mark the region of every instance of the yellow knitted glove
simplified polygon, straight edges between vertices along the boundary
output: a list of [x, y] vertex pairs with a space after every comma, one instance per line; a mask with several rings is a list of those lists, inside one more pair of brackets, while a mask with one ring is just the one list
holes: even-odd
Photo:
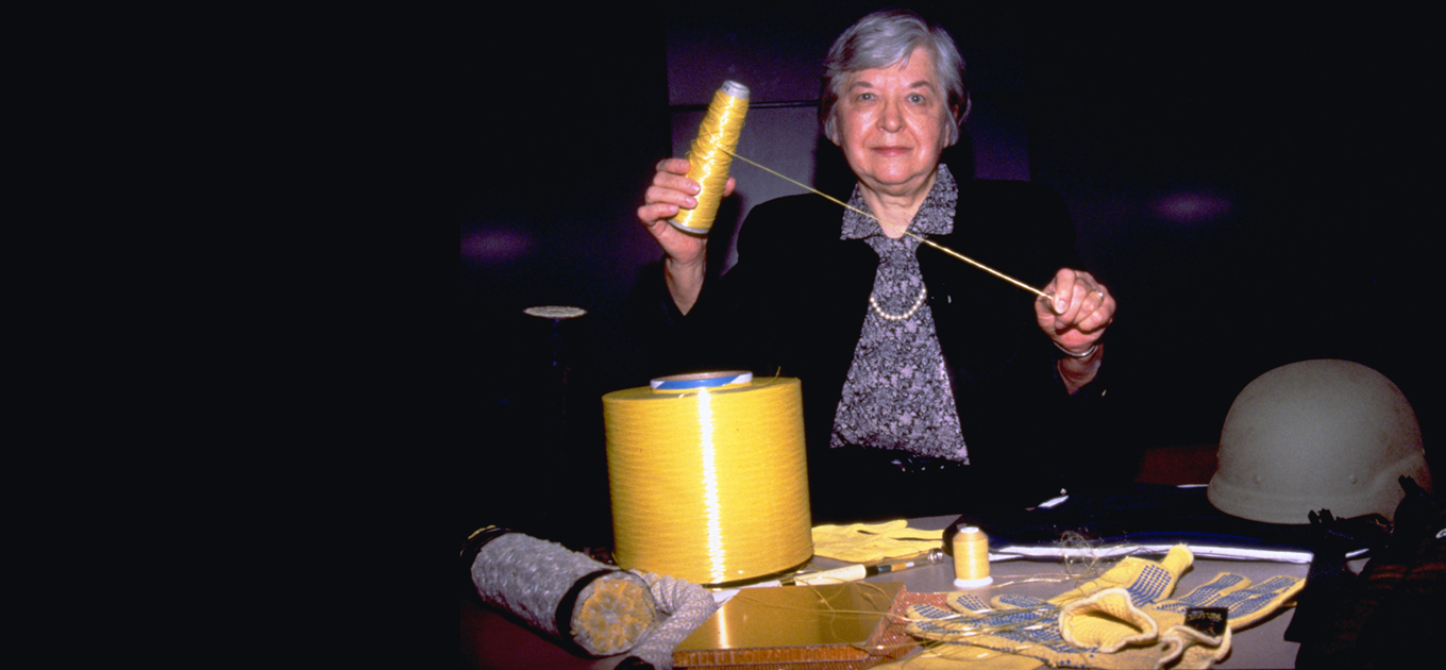
[[[1280, 607], [1305, 585], [1302, 579], [1279, 575], [1254, 586], [1246, 577], [1221, 572], [1210, 582], [1179, 598], [1141, 607], [1132, 602], [1130, 593], [1123, 589], [1109, 589], [1063, 606], [1058, 617], [1061, 638], [1078, 647], [1111, 654], [1134, 646], [1129, 655], [1151, 661], [1150, 667], [1162, 667], [1181, 657], [1178, 668], [1206, 668], [1229, 653], [1232, 631], [1249, 626]], [[1197, 618], [1208, 619], [1213, 614], [1223, 615], [1216, 625], [1193, 626], [1186, 622], [1193, 609]], [[1133, 668], [1133, 659], [1105, 663], [1102, 667]], [[1219, 608], [1224, 612], [1212, 612], [1203, 608]]]
[[1137, 668], [1161, 668], [1181, 657], [1188, 649], [1196, 652], [1176, 666], [1182, 670], [1208, 667], [1229, 653], [1231, 630], [1225, 625], [1215, 634], [1185, 625], [1185, 615], [1152, 607], [1137, 607], [1131, 601], [1130, 594], [1122, 589], [1109, 589], [1064, 606], [1059, 614], [1059, 630], [1063, 640], [1083, 651], [1091, 658], [1092, 667], [1126, 670]]
[[[1229, 633], [1227, 628], [1221, 638], [1214, 638], [1185, 627], [1163, 638], [1159, 635], [1160, 625], [1145, 611], [1130, 604], [1128, 592], [1122, 589], [1106, 589], [1084, 600], [1067, 605], [1066, 609], [1079, 606], [1075, 622], [1085, 621], [1080, 632], [1082, 636], [1094, 635], [1119, 644], [1109, 649], [1081, 645], [1082, 639], [1068, 640], [1062, 635], [1062, 609], [1042, 600], [1027, 598], [997, 600], [1002, 605], [1008, 602], [1014, 606], [974, 613], [974, 618], [959, 613], [954, 620], [914, 621], [908, 631], [920, 637], [954, 643], [935, 647], [935, 651], [949, 647], [970, 648], [974, 645], [1040, 660], [1054, 667], [1103, 668], [1114, 670], [1137, 670], [1160, 667], [1178, 658], [1177, 669], [1206, 668], [1229, 651]], [[1101, 621], [1112, 613], [1125, 619], [1106, 631], [1090, 627], [1096, 615]], [[937, 614], [946, 611], [935, 608]]]
[[1156, 608], [1184, 614], [1191, 608], [1213, 607], [1226, 609], [1227, 623], [1230, 628], [1237, 631], [1250, 626], [1277, 610], [1292, 599], [1305, 585], [1304, 578], [1277, 575], [1255, 585], [1246, 577], [1230, 573], [1219, 573], [1211, 582], [1196, 588], [1185, 596], [1157, 603]]
[[[1060, 605], [1113, 589], [1134, 598], [1136, 602], [1148, 604], [1172, 592], [1180, 575], [1194, 560], [1187, 547], [1180, 545], [1172, 548], [1167, 556], [1158, 563], [1129, 556], [1100, 577], [1046, 601], [1034, 598], [1005, 595], [986, 603], [974, 593], [962, 592], [951, 595], [947, 601], [952, 611], [926, 605], [915, 605], [906, 610], [911, 622], [907, 629], [914, 636], [942, 642], [963, 643], [1039, 659], [1056, 666], [1093, 667], [1099, 654], [1078, 648], [1062, 639], [1059, 627]], [[1134, 664], [1113, 667], [1152, 667], [1153, 663], [1136, 654], [1129, 658], [1117, 655], [1116, 660]], [[936, 652], [950, 645], [934, 648]]]
[[877, 523], [859, 523], [844, 525], [825, 524], [814, 527], [812, 533], [814, 554], [855, 563], [867, 563], [911, 555], [942, 547], [944, 530], [927, 531], [910, 528], [903, 519]]
[[1110, 588], [1123, 588], [1129, 591], [1137, 603], [1151, 603], [1173, 592], [1179, 577], [1193, 562], [1193, 555], [1185, 545], [1174, 545], [1165, 557], [1157, 562], [1129, 556], [1098, 578], [1048, 600], [1051, 604], [1062, 605]]
[[1003, 653], [980, 647], [962, 644], [944, 644], [922, 650], [922, 652], [907, 658], [877, 666], [873, 666], [874, 670], [1035, 670], [1045, 664], [1041, 660], [1025, 656]]
[[[911, 606], [907, 611], [912, 618], [934, 622], [955, 620], [966, 630], [957, 631], [967, 637], [974, 635], [979, 625], [1014, 627], [1027, 627], [1056, 620], [1059, 606], [1108, 589], [1127, 589], [1136, 603], [1149, 604], [1171, 593], [1180, 576], [1193, 563], [1193, 554], [1183, 545], [1175, 545], [1159, 563], [1134, 557], [1126, 557], [1103, 575], [1046, 601], [1034, 598], [1003, 595], [986, 604], [973, 592], [957, 592], [945, 599], [953, 613], [928, 605]], [[930, 639], [946, 639], [929, 635]]]
[[[953, 594], [948, 601], [953, 612], [925, 605], [910, 607], [910, 634], [944, 642], [965, 643], [1040, 659], [1056, 667], [1086, 667], [1128, 670], [1169, 666], [1182, 670], [1207, 668], [1229, 653], [1232, 631], [1248, 626], [1279, 608], [1302, 588], [1303, 580], [1279, 575], [1257, 585], [1240, 576], [1222, 572], [1215, 579], [1182, 597], [1156, 603], [1150, 600], [1169, 593], [1182, 570], [1188, 566], [1187, 553], [1174, 552], [1159, 564], [1137, 561], [1122, 564], [1100, 578], [1049, 601], [1015, 596], [999, 596], [989, 605], [970, 592]], [[1196, 626], [1186, 618], [1208, 619], [1213, 615], [1222, 615], [1216, 626]], [[960, 645], [935, 646], [934, 651]], [[1086, 592], [1082, 599], [1065, 599]], [[1169, 583], [1163, 592], [1156, 585]]]
[[954, 668], [965, 670], [1033, 670], [1043, 665], [1043, 661], [1031, 657], [1001, 652], [971, 645], [955, 644], [945, 644], [929, 649], [926, 653], [954, 662]]

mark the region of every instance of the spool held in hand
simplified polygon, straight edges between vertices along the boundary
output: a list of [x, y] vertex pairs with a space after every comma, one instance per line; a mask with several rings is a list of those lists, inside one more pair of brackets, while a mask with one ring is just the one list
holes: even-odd
[[730, 80], [724, 82], [713, 98], [688, 156], [691, 167], [687, 176], [701, 185], [701, 190], [696, 196], [697, 206], [691, 209], [682, 209], [668, 222], [683, 232], [704, 236], [711, 230], [728, 178], [728, 169], [740, 137], [748, 107], [749, 89], [744, 85]]

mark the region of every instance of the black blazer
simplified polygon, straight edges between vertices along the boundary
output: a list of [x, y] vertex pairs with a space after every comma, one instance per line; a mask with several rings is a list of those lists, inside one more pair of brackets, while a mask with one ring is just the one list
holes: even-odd
[[[862, 240], [840, 240], [842, 208], [815, 195], [780, 198], [755, 207], [741, 228], [737, 264], [721, 278], [707, 282], [694, 308], [685, 318], [677, 312], [659, 278], [648, 293], [660, 296], [645, 328], [654, 358], [654, 374], [741, 368], [762, 376], [780, 375], [802, 379], [811, 486], [815, 507], [860, 498], [860, 477], [869, 478], [886, 466], [887, 452], [864, 450], [862, 455], [828, 448], [833, 419], [868, 307], [879, 258]], [[1058, 490], [1074, 451], [1088, 446], [1073, 443], [1067, 427], [1103, 389], [1100, 379], [1071, 398], [1054, 370], [1059, 352], [1035, 324], [1032, 294], [923, 244], [918, 255], [971, 462], [955, 479], [978, 496], [1038, 501]], [[961, 180], [953, 233], [930, 239], [1040, 289], [1060, 267], [1082, 267], [1073, 246], [1073, 228], [1063, 202], [1049, 189], [1027, 182]], [[874, 498], [918, 494], [894, 490]]]

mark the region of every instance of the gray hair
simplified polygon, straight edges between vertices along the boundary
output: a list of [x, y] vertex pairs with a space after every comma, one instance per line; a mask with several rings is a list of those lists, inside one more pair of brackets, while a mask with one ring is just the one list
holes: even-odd
[[848, 75], [866, 70], [889, 67], [906, 61], [916, 48], [924, 48], [932, 52], [939, 81], [947, 93], [949, 108], [959, 110], [956, 124], [951, 125], [948, 145], [957, 142], [959, 135], [958, 125], [967, 118], [971, 103], [963, 78], [965, 64], [952, 38], [941, 26], [930, 26], [917, 14], [907, 10], [897, 9], [874, 12], [861, 19], [842, 33], [832, 45], [824, 62], [825, 70], [819, 112], [825, 135], [832, 140], [836, 135], [836, 119], [834, 110]]

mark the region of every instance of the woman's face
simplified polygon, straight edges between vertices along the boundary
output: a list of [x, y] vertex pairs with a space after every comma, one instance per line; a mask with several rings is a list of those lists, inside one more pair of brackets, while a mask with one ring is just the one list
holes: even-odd
[[879, 193], [897, 196], [910, 196], [930, 186], [942, 151], [949, 143], [953, 118], [947, 103], [947, 94], [938, 81], [933, 57], [926, 49], [917, 48], [905, 62], [884, 68], [866, 70], [849, 75], [834, 111], [836, 115], [835, 136], [829, 138], [840, 146], [851, 168], [864, 186]]

